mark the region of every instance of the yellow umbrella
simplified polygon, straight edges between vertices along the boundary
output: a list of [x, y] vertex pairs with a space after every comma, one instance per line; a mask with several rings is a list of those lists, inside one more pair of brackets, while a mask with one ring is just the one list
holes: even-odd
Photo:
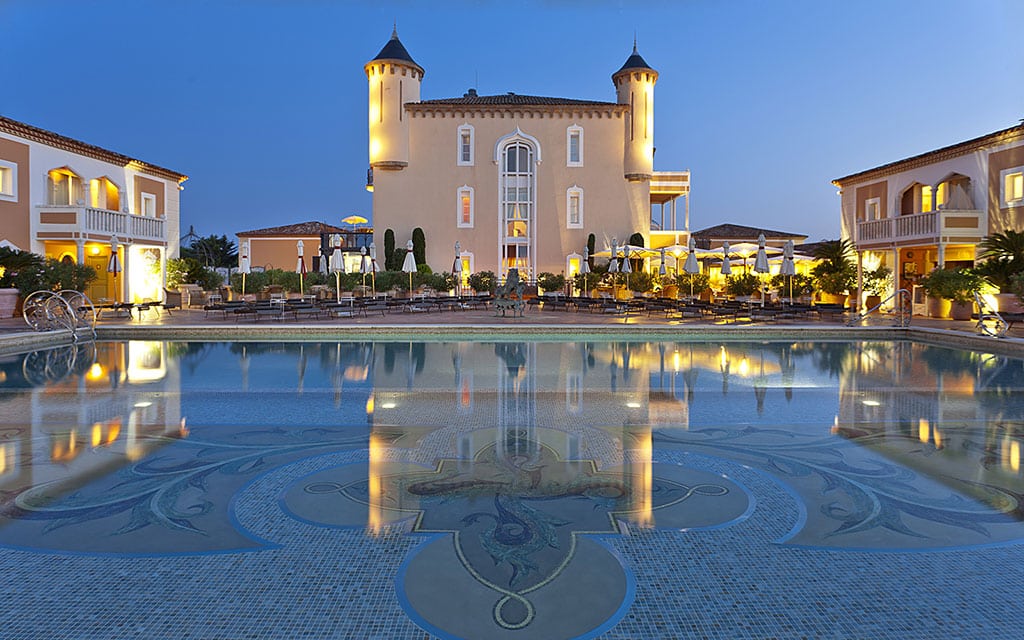
[[342, 222], [346, 224], [355, 226], [356, 225], [369, 223], [367, 218], [357, 215], [353, 214], [343, 219]]

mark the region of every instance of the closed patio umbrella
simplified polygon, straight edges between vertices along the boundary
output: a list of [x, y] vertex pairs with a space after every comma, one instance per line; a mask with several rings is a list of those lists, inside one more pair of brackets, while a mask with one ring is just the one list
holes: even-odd
[[304, 295], [304, 279], [307, 272], [304, 260], [304, 242], [300, 239], [297, 243], [297, 252], [298, 258], [296, 272], [300, 274], [300, 295]]
[[691, 235], [688, 242], [688, 254], [684, 264], [684, 272], [690, 276], [690, 297], [692, 300], [693, 294], [693, 281], [692, 276], [700, 273], [700, 266], [697, 260], [695, 241]]
[[[365, 275], [372, 272], [372, 266], [369, 258], [367, 254], [367, 248], [363, 245], [360, 249], [361, 254], [360, 271], [362, 275], [362, 286], [365, 287]], [[365, 290], [361, 291], [364, 295]]]
[[333, 248], [330, 259], [330, 271], [335, 274], [336, 280], [336, 293], [337, 301], [340, 302], [340, 275], [345, 272], [344, 259], [340, 244], [340, 234], [333, 234], [331, 237]]
[[618, 249], [617, 240], [613, 238], [611, 246], [610, 259], [607, 271], [610, 273], [617, 273], [619, 270], [619, 264], [617, 258]]
[[239, 261], [239, 272], [242, 276], [241, 296], [244, 299], [246, 284], [246, 276], [251, 272], [251, 268], [249, 254], [249, 242], [246, 241], [240, 244]]
[[455, 295], [459, 296], [461, 292], [461, 251], [460, 242], [456, 240], [454, 247], [455, 254], [452, 269], [452, 274], [455, 280]]
[[661, 248], [660, 252], [659, 275], [662, 276], [666, 275], [667, 271], [665, 264], [666, 251], [665, 248]]
[[624, 255], [622, 259], [620, 268], [620, 272], [626, 274], [625, 282], [627, 290], [629, 290], [629, 275], [632, 271], [629, 258], [630, 258], [630, 253], [627, 247], [624, 251]]
[[780, 274], [787, 277], [789, 281], [789, 301], [792, 305], [792, 276], [796, 274], [794, 259], [794, 245], [791, 239], [787, 241], [783, 249], [783, 259], [780, 268]]
[[377, 255], [375, 243], [371, 241], [369, 248], [369, 259], [372, 291], [374, 296], [376, 295], [375, 284], [375, 274], [380, 270], [376, 260]]
[[587, 285], [587, 276], [591, 271], [589, 264], [590, 255], [589, 254], [589, 247], [585, 245], [580, 271], [583, 275], [583, 290], [581, 293], [585, 294], [588, 290]]
[[116, 235], [111, 237], [110, 242], [110, 249], [111, 253], [107, 268], [108, 273], [112, 273], [114, 280], [114, 303], [119, 302], [119, 293], [117, 283], [117, 276], [123, 269], [118, 255], [119, 245], [119, 241]]
[[723, 256], [723, 261], [721, 269], [721, 275], [731, 275], [732, 273], [730, 258], [730, 244], [727, 242], [723, 242], [722, 250]]
[[[769, 267], [767, 255], [765, 247], [766, 240], [763, 234], [760, 234], [758, 238], [758, 248], [755, 259], [753, 271], [758, 274], [764, 274], [769, 272]], [[761, 305], [763, 308], [765, 301], [765, 295], [764, 286], [762, 282], [761, 287]]]
[[417, 267], [413, 250], [413, 243], [410, 239], [407, 243], [407, 252], [405, 256], [402, 268], [402, 271], [409, 274], [409, 293], [411, 298], [412, 292], [412, 275], [417, 271]]

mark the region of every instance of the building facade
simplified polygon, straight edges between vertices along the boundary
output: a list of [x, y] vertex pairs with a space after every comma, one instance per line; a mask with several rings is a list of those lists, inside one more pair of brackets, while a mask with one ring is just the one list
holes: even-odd
[[308, 272], [326, 271], [329, 255], [322, 256], [322, 239], [325, 234], [329, 237], [328, 243], [337, 241], [343, 256], [346, 272], [358, 272], [363, 249], [369, 250], [373, 231], [369, 228], [346, 229], [317, 221], [310, 221], [295, 224], [245, 231], [237, 233], [240, 260], [246, 256], [252, 269], [259, 270], [280, 269], [290, 271], [298, 267], [298, 241], [303, 242], [303, 259]]
[[651, 241], [651, 204], [663, 205], [658, 232], [665, 235], [667, 245], [678, 239], [675, 199], [689, 193], [689, 172], [654, 172], [654, 89], [659, 74], [635, 51], [612, 77], [617, 100], [608, 102], [508, 94], [481, 96], [472, 88], [459, 98], [420, 100], [424, 72], [393, 33], [389, 43], [364, 67], [369, 83], [369, 187], [373, 192], [373, 225], [379, 235], [392, 228], [401, 247], [417, 226], [425, 230], [427, 263], [436, 270], [448, 270], [453, 263], [455, 242], [459, 242], [463, 273], [491, 270], [502, 277], [514, 266], [523, 278], [534, 278], [541, 272], [573, 274], [592, 232], [599, 250], [616, 238], [621, 243], [637, 231]]
[[1024, 229], [1024, 125], [1019, 125], [976, 138], [833, 180], [841, 195], [842, 235], [855, 244], [860, 272], [883, 265], [894, 270], [896, 288], [911, 289], [920, 277], [937, 267], [973, 266], [978, 244], [989, 234]]
[[[86, 143], [0, 116], [0, 229], [0, 245], [94, 267], [99, 277], [86, 292], [93, 300], [107, 299], [123, 301], [162, 300], [167, 259], [177, 257], [180, 232], [179, 194], [185, 175]], [[122, 273], [107, 272], [112, 250], [118, 252]]]

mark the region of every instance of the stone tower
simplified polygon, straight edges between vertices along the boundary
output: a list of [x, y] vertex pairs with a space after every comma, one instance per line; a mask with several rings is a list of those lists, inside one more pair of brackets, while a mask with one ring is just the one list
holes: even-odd
[[400, 41], [395, 28], [390, 39], [373, 60], [369, 61], [364, 68], [367, 75], [369, 87], [369, 158], [371, 167], [378, 170], [401, 170], [409, 164], [409, 119], [404, 110], [404, 103], [420, 101], [420, 88], [424, 71], [412, 58]]
[[650, 181], [653, 171], [654, 139], [654, 88], [659, 74], [639, 55], [635, 41], [633, 52], [622, 67], [611, 76], [616, 89], [618, 103], [630, 105], [630, 112], [625, 127], [624, 175], [627, 180], [634, 182]]

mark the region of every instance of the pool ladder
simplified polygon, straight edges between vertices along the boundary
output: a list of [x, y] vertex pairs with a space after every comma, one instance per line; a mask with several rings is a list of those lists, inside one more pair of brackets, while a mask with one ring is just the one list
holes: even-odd
[[27, 324], [35, 331], [47, 331], [66, 330], [70, 332], [73, 343], [79, 342], [79, 329], [88, 329], [91, 340], [96, 341], [96, 314], [94, 306], [88, 296], [82, 292], [71, 290], [64, 290], [57, 292], [41, 290], [30, 294], [23, 303], [23, 316]]
[[855, 326], [867, 318], [872, 314], [878, 312], [880, 313], [880, 309], [890, 301], [894, 300], [893, 310], [894, 326], [902, 328], [906, 328], [910, 325], [912, 313], [911, 296], [911, 292], [906, 289], [898, 289], [878, 304], [864, 312], [855, 316], [846, 322], [846, 326]]
[[1004, 337], [1009, 327], [1009, 325], [1003, 317], [994, 309], [989, 309], [985, 302], [977, 292], [974, 292], [974, 298], [978, 311], [978, 321], [976, 325], [977, 330], [993, 337], [1000, 338]]

